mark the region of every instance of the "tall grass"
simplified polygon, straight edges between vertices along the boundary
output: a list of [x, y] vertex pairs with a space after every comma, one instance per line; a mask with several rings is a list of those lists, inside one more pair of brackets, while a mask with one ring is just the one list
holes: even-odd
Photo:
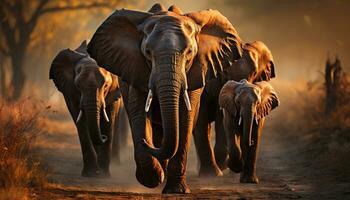
[[43, 170], [39, 159], [37, 155], [34, 151], [34, 147], [37, 136], [41, 133], [41, 129], [39, 119], [43, 117], [46, 109], [43, 102], [37, 101], [27, 99], [22, 101], [14, 103], [10, 103], [0, 100], [0, 199], [27, 199], [32, 197], [34, 189], [39, 189], [43, 187], [46, 182], [46, 174]]

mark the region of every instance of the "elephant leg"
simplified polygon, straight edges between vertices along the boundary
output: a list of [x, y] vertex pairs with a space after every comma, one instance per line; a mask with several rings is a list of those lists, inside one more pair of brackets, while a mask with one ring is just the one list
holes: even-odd
[[236, 134], [235, 132], [234, 137], [232, 142], [233, 144], [231, 148], [228, 162], [228, 166], [232, 171], [236, 173], [240, 173], [242, 170], [243, 165], [242, 156], [242, 152], [240, 146], [240, 136], [237, 132]]
[[238, 126], [234, 123], [236, 121], [234, 116], [231, 115], [225, 111], [224, 110], [226, 116], [223, 118], [222, 122], [226, 139], [226, 142], [228, 146], [229, 156], [227, 163], [228, 167], [234, 172], [238, 173], [242, 171], [242, 152], [240, 146], [240, 132], [243, 130], [240, 130]]
[[164, 173], [162, 167], [158, 161], [158, 160], [153, 157], [145, 151], [142, 140], [145, 139], [150, 144], [152, 144], [152, 129], [150, 120], [146, 116], [146, 114], [144, 110], [147, 94], [142, 92], [131, 86], [122, 81], [120, 81], [123, 100], [128, 116], [131, 128], [132, 133], [132, 137], [134, 145], [134, 158], [136, 162], [136, 177], [139, 182], [144, 186], [152, 188], [156, 187], [163, 182], [164, 178]]
[[179, 110], [180, 116], [179, 123], [179, 144], [178, 149], [174, 157], [169, 160], [167, 171], [167, 181], [162, 193], [190, 193], [190, 190], [186, 182], [186, 173], [187, 159], [191, 138], [193, 129], [193, 125], [196, 124], [194, 120], [199, 108], [200, 98], [200, 94], [202, 93], [202, 89], [198, 89], [189, 93], [189, 98], [190, 96], [192, 110], [188, 111], [183, 101], [180, 101]]
[[[107, 136], [108, 140], [102, 145], [96, 146], [97, 151], [98, 155], [98, 163], [101, 170], [101, 175], [104, 177], [110, 177], [110, 166], [112, 147], [114, 139], [117, 135], [114, 134], [114, 131], [115, 117], [118, 111], [120, 103], [120, 101], [116, 101], [111, 105], [107, 105], [106, 110], [107, 114], [110, 120], [110, 122], [106, 121], [103, 116], [100, 117], [101, 121], [101, 133]], [[100, 114], [103, 115], [103, 113]]]
[[112, 141], [111, 160], [113, 164], [119, 165], [121, 161], [120, 162], [121, 146], [120, 135], [124, 133], [121, 133], [121, 129], [119, 127], [121, 126], [119, 118], [120, 117], [120, 113], [121, 99], [117, 100], [119, 101], [114, 102], [114, 113], [110, 119], [110, 121], [112, 117], [113, 121], [114, 122], [109, 125], [113, 128], [112, 129], [111, 133], [113, 137], [112, 138], [111, 137]]
[[224, 130], [223, 123], [223, 116], [222, 112], [218, 110], [217, 113], [217, 117], [215, 121], [215, 143], [214, 150], [216, 162], [219, 168], [222, 170], [226, 169], [227, 167], [228, 152], [227, 143]]
[[122, 151], [127, 147], [128, 139], [128, 135], [130, 131], [130, 129], [129, 124], [127, 116], [125, 109], [123, 105], [121, 105], [119, 110], [118, 117], [118, 134], [119, 144]]
[[210, 143], [211, 133], [211, 126], [210, 122], [208, 118], [208, 108], [207, 110], [208, 105], [204, 93], [201, 99], [198, 116], [197, 122], [193, 132], [194, 137], [194, 141], [200, 165], [199, 176], [222, 176], [222, 173], [220, 169], [217, 165], [215, 159], [213, 150]]
[[261, 120], [260, 118], [258, 125], [254, 124], [253, 127], [252, 133], [253, 145], [249, 147], [245, 148], [245, 152], [243, 149], [243, 153], [244, 163], [243, 170], [241, 174], [240, 181], [242, 183], [257, 183], [259, 182], [258, 178], [256, 174], [256, 168], [258, 153], [261, 137], [261, 133], [263, 128], [264, 122], [264, 118], [262, 118]]

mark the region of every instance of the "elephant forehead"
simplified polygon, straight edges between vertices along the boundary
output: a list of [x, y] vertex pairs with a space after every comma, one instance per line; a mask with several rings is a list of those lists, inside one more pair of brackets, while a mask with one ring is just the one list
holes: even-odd
[[139, 28], [144, 29], [149, 29], [149, 27], [153, 27], [156, 23], [159, 26], [156, 28], [165, 29], [178, 28], [183, 29], [181, 28], [185, 25], [186, 27], [193, 28], [192, 25], [195, 22], [190, 18], [186, 16], [180, 15], [173, 12], [162, 12], [160, 13], [152, 16], [147, 19]]
[[79, 61], [77, 64], [77, 65], [86, 66], [96, 66], [97, 68], [97, 62], [93, 59], [90, 57], [85, 57], [80, 60]]

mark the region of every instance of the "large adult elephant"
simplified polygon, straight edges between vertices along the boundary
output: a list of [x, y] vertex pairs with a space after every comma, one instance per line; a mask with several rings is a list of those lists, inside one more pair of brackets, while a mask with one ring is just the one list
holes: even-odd
[[[220, 91], [224, 84], [229, 80], [239, 81], [242, 79], [246, 79], [252, 83], [259, 81], [268, 81], [276, 76], [272, 54], [266, 45], [260, 41], [254, 41], [256, 42], [247, 43], [242, 46], [243, 52], [242, 58], [233, 63], [230, 67], [225, 68], [222, 73], [219, 73], [216, 79], [210, 80], [206, 85], [203, 93], [201, 97], [201, 105], [196, 126], [194, 130], [194, 140], [200, 163], [199, 176], [221, 176], [222, 174], [221, 170], [227, 168], [228, 151], [226, 139], [222, 120], [223, 116], [218, 104], [218, 99]], [[215, 146], [213, 151], [210, 140], [211, 136], [211, 123], [215, 121]]]
[[112, 141], [115, 135], [113, 130], [116, 116], [118, 112], [121, 100], [118, 79], [115, 75], [98, 66], [95, 60], [88, 56], [86, 43], [85, 40], [77, 50], [65, 49], [59, 52], [53, 60], [51, 65], [49, 78], [53, 80], [57, 88], [63, 95], [68, 109], [72, 117], [77, 128], [82, 151], [83, 163], [83, 168], [81, 175], [85, 177], [110, 177], [110, 172], [109, 170], [112, 146]]
[[207, 10], [185, 14], [181, 12], [179, 8], [172, 6], [167, 11], [161, 5], [157, 4], [152, 7], [151, 12], [142, 12], [122, 9], [116, 11], [103, 22], [94, 35], [88, 46], [88, 52], [99, 64], [120, 77], [123, 101], [125, 105], [130, 122], [134, 146], [134, 157], [137, 165], [136, 174], [137, 180], [145, 186], [154, 188], [163, 182], [166, 173], [167, 181], [162, 193], [186, 193], [190, 191], [187, 185], [185, 176], [187, 157], [192, 131], [199, 108], [200, 96], [207, 79], [213, 78], [216, 72], [221, 71], [241, 56], [241, 43], [236, 31], [227, 19], [217, 11]]

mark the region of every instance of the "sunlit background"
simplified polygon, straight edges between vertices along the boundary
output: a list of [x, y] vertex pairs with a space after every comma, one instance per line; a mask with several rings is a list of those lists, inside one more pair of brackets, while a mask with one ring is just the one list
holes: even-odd
[[[350, 30], [348, 23], [350, 16], [350, 2], [345, 0], [327, 0], [311, 1], [295, 0], [291, 1], [257, 0], [246, 1], [242, 0], [205, 0], [201, 1], [181, 0], [173, 1], [169, 0], [157, 1], [144, 0], [142, 1], [122, 1], [113, 8], [100, 8], [76, 10], [70, 10], [44, 14], [39, 18], [34, 30], [30, 33], [30, 40], [24, 60], [23, 69], [25, 77], [25, 87], [21, 96], [35, 95], [45, 100], [56, 101], [61, 100], [60, 95], [48, 77], [48, 71], [54, 55], [63, 48], [75, 48], [85, 39], [89, 40], [100, 23], [115, 9], [119, 9], [123, 7], [147, 11], [155, 2], [161, 2], [167, 7], [174, 4], [178, 6], [185, 12], [189, 12], [204, 9], [217, 9], [230, 20], [243, 40], [247, 42], [258, 40], [265, 42], [272, 51], [275, 62], [277, 77], [273, 82], [276, 86], [296, 85], [302, 82], [319, 79], [327, 58], [333, 59], [338, 55], [345, 71], [349, 71], [350, 59], [348, 55], [350, 44], [350, 38], [348, 34]], [[12, 70], [10, 57], [2, 56], [2, 92], [11, 93], [11, 84]], [[68, 1], [61, 1], [62, 6], [66, 5]], [[6, 43], [3, 36], [0, 41]], [[73, 2], [79, 5], [79, 0]], [[34, 5], [37, 1], [32, 1]]]

